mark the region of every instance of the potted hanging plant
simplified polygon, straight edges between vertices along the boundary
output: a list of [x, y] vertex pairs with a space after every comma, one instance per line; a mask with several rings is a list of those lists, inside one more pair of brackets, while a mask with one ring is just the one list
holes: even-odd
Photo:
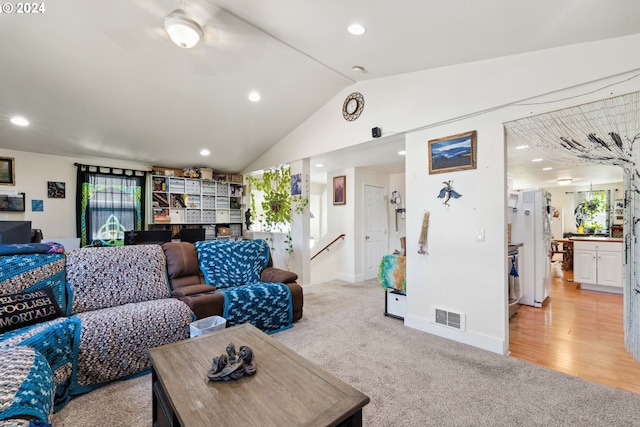
[[295, 196], [291, 196], [291, 184], [290, 169], [288, 165], [283, 165], [276, 168], [264, 171], [261, 177], [257, 176], [249, 177], [252, 212], [256, 212], [256, 203], [253, 191], [263, 192], [263, 200], [260, 204], [262, 211], [258, 218], [264, 232], [278, 232], [280, 231], [288, 233], [284, 240], [286, 253], [287, 251], [290, 255], [293, 251], [292, 238], [291, 239], [290, 229], [292, 210], [297, 213], [302, 213], [308, 204], [308, 199], [299, 195]]
[[576, 213], [579, 213], [583, 219], [581, 225], [585, 234], [594, 234], [600, 232], [603, 228], [602, 224], [595, 221], [595, 216], [599, 213], [604, 212], [606, 208], [606, 204], [604, 200], [604, 195], [595, 194], [592, 199], [586, 200], [587, 199], [581, 201], [576, 208]]

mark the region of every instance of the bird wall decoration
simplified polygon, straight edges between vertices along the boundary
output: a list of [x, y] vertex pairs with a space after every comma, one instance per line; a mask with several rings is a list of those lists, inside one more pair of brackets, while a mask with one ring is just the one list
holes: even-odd
[[453, 190], [452, 186], [453, 180], [452, 180], [442, 182], [446, 186], [441, 189], [437, 198], [444, 198], [443, 204], [449, 207], [450, 206], [448, 202], [452, 198], [456, 199], [461, 197], [462, 195]]

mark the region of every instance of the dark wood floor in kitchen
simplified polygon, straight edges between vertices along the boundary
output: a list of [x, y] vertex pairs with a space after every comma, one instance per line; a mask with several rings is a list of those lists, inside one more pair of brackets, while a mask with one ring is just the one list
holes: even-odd
[[572, 271], [564, 271], [564, 279], [552, 279], [551, 296], [541, 309], [523, 305], [510, 320], [510, 335], [509, 346], [511, 356], [558, 371], [599, 383], [640, 394], [640, 362], [636, 362], [625, 349], [623, 323], [623, 295], [581, 290], [576, 283], [567, 280], [573, 278]]

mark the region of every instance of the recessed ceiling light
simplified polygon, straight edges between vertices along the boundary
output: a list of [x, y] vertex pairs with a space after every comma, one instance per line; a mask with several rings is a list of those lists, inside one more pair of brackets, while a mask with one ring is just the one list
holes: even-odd
[[210, 151], [207, 149], [203, 149], [200, 151], [200, 155], [205, 156], [206, 156], [210, 155]]
[[535, 162], [540, 162], [544, 160], [543, 158], [535, 158], [537, 159], [533, 159], [530, 161]]
[[572, 181], [572, 179], [562, 179], [557, 181], [559, 185], [569, 185]]
[[360, 66], [353, 66], [352, 69], [353, 72], [356, 73], [363, 74], [365, 71], [364, 67]]
[[348, 32], [353, 35], [361, 35], [365, 33], [366, 32], [366, 28], [360, 24], [356, 23], [352, 24], [347, 27]]
[[552, 170], [552, 167], [546, 167], [541, 170], [545, 171]]
[[11, 120], [10, 120], [14, 125], [21, 126], [27, 126], [29, 125], [29, 121], [23, 117], [16, 116], [16, 117], [11, 118]]
[[255, 102], [259, 101], [261, 98], [260, 94], [258, 92], [254, 91], [250, 93], [248, 97], [250, 101]]
[[516, 146], [515, 149], [524, 149], [528, 148], [528, 145], [518, 145], [520, 146]]
[[400, 155], [406, 155], [406, 151], [404, 150], [402, 150], [397, 153]]
[[320, 163], [318, 163], [314, 165], [316, 166], [314, 167], [324, 167], [324, 164]]

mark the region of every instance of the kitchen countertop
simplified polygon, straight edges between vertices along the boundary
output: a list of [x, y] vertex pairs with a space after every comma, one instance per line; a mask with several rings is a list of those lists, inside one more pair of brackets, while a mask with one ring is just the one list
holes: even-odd
[[607, 242], [624, 242], [623, 238], [601, 237], [588, 236], [582, 237], [581, 237], [574, 236], [569, 239], [563, 239], [561, 240], [578, 241], [586, 241]]

